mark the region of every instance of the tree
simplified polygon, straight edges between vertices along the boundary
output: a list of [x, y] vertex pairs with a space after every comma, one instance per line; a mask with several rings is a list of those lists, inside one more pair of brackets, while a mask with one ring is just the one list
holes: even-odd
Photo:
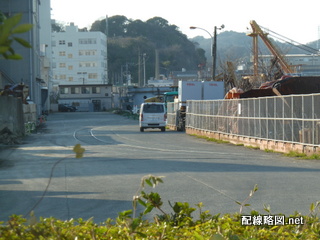
[[0, 53], [5, 59], [18, 60], [22, 59], [22, 56], [20, 54], [16, 53], [12, 46], [13, 43], [16, 42], [23, 46], [27, 48], [31, 48], [31, 45], [25, 40], [16, 36], [16, 34], [19, 34], [27, 32], [32, 28], [32, 24], [19, 24], [21, 20], [22, 16], [22, 14], [17, 14], [9, 18], [6, 18], [4, 14], [0, 12]]
[[146, 36], [147, 36], [148, 27], [146, 23], [140, 20], [134, 20], [136, 21], [131, 21], [129, 25], [128, 23], [126, 35], [133, 37]]
[[91, 26], [90, 31], [96, 31], [94, 32], [99, 31], [105, 33], [106, 31], [106, 24], [105, 20], [98, 20], [94, 22]]
[[152, 18], [148, 20], [147, 19], [147, 23], [153, 26], [154, 27], [166, 28], [170, 26], [167, 20], [164, 19], [160, 17], [156, 17]]
[[[185, 35], [181, 33], [176, 25], [170, 25], [168, 21], [160, 17], [155, 17], [144, 22], [140, 20], [131, 20], [123, 16], [118, 15], [108, 18], [108, 39], [109, 79], [113, 79], [114, 76], [119, 76], [123, 65], [130, 63], [130, 72], [134, 82], [137, 82], [139, 78], [139, 67], [141, 67], [138, 62], [139, 56], [141, 61], [141, 55], [146, 53], [146, 74], [147, 78], [155, 76], [155, 49], [159, 52], [160, 67], [165, 70], [167, 74], [171, 71], [179, 70], [183, 68], [195, 70], [199, 64], [205, 65], [206, 59], [204, 55], [204, 51], [199, 51], [191, 41]], [[97, 31], [106, 32], [106, 24], [105, 20], [97, 20], [92, 25], [90, 31]], [[115, 79], [113, 82], [117, 82]]]
[[109, 18], [108, 19], [108, 36], [113, 37], [123, 37], [127, 36], [127, 27], [130, 22], [125, 16], [117, 15]]
[[62, 23], [54, 22], [51, 24], [52, 30], [52, 32], [63, 32], [65, 31], [65, 27]]

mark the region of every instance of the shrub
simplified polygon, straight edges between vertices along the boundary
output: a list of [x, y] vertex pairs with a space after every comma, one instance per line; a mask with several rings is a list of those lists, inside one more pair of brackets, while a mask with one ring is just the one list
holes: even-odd
[[[137, 192], [133, 198], [133, 209], [125, 211], [119, 213], [116, 219], [108, 219], [104, 222], [99, 224], [93, 222], [93, 220], [73, 219], [64, 221], [53, 218], [41, 218], [37, 220], [32, 213], [28, 219], [15, 215], [11, 216], [7, 222], [0, 222], [0, 239], [6, 240], [17, 239], [68, 239], [72, 240], [89, 239], [195, 239], [202, 240], [207, 239], [214, 240], [231, 239], [235, 240], [246, 239], [320, 239], [320, 224], [317, 214], [319, 210], [319, 203], [311, 204], [310, 209], [310, 214], [307, 216], [301, 216], [297, 213], [289, 217], [303, 220], [302, 224], [298, 225], [270, 225], [260, 224], [248, 226], [242, 225], [241, 218], [242, 220], [241, 210], [244, 206], [248, 206], [248, 201], [258, 189], [256, 185], [243, 203], [237, 202], [240, 206], [240, 213], [220, 215], [212, 215], [207, 211], [203, 211], [203, 207], [202, 203], [196, 204], [196, 208], [192, 207], [186, 202], [177, 202], [173, 204], [169, 203], [173, 213], [167, 213], [162, 210], [163, 201], [158, 193], [152, 192], [147, 193], [145, 189], [147, 185], [153, 188], [158, 184], [163, 182], [162, 177], [158, 177], [150, 175], [142, 178], [140, 186]], [[143, 217], [151, 212], [155, 208], [161, 212], [161, 215], [156, 215], [153, 222], [144, 219]], [[145, 209], [141, 213], [137, 214], [136, 210], [139, 203]], [[195, 218], [191, 215], [198, 208], [199, 210], [199, 217]], [[259, 218], [260, 214], [256, 212], [252, 212], [250, 216]], [[270, 212], [268, 207], [265, 207], [266, 212]]]

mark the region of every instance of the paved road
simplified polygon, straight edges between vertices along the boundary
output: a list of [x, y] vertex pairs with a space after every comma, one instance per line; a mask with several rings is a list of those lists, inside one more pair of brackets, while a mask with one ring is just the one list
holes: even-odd
[[[231, 213], [239, 211], [239, 206], [234, 201], [243, 201], [256, 183], [259, 189], [249, 202], [251, 205], [245, 212], [255, 209], [263, 213], [263, 204], [270, 204], [272, 213], [292, 214], [296, 210], [306, 215], [311, 203], [319, 200], [320, 187], [319, 180], [320, 162], [315, 160], [301, 160], [285, 157], [279, 154], [265, 152], [232, 145], [211, 143], [180, 132], [170, 131], [148, 130], [140, 133], [137, 121], [109, 113], [75, 113], [56, 113], [49, 116], [46, 127], [37, 134], [33, 134], [27, 137], [22, 145], [0, 151], [0, 220], [6, 220], [11, 214], [26, 215], [33, 209], [37, 216], [53, 216], [61, 219], [80, 218], [87, 219], [93, 216], [96, 222], [101, 222], [110, 217], [115, 218], [118, 212], [131, 209], [131, 201], [139, 186], [141, 177], [149, 174], [165, 176], [164, 183], [155, 189], [162, 196], [166, 210], [169, 210], [167, 202], [186, 201], [192, 205], [203, 201], [206, 210], [214, 214], [221, 213]], [[72, 149], [77, 142], [83, 145], [86, 150], [84, 158], [76, 159]]]

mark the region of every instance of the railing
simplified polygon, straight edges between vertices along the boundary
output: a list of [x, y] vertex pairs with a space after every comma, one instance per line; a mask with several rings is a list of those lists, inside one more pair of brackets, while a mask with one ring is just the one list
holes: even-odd
[[309, 145], [320, 145], [320, 94], [311, 94], [309, 95], [291, 95], [276, 97], [270, 97], [243, 99], [222, 100], [202, 101], [188, 101], [187, 105], [186, 128], [192, 128], [205, 131], [230, 134], [240, 136], [251, 137], [260, 139], [273, 140], [294, 143], [301, 143]]
[[[6, 83], [15, 84], [15, 82], [4, 72], [0, 69], [0, 78], [4, 77], [2, 78], [8, 82]], [[0, 87], [1, 89], [1, 84]]]
[[172, 103], [167, 103], [167, 124], [168, 126], [172, 126], [172, 127], [176, 125], [176, 111], [177, 107], [175, 106], [178, 104]]

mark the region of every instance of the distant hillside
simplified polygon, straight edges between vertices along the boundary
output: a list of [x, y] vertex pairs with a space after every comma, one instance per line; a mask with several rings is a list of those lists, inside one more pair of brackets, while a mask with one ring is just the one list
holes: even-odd
[[[252, 38], [246, 35], [246, 33], [242, 33], [231, 31], [225, 31], [217, 35], [217, 61], [220, 62], [230, 61], [234, 62], [243, 61], [248, 61], [252, 52]], [[277, 48], [284, 54], [309, 54], [311, 53], [300, 48], [296, 47], [289, 43], [285, 43], [275, 40], [271, 39]], [[205, 55], [209, 62], [211, 61], [211, 39], [207, 39], [201, 36], [199, 36], [189, 39], [199, 47], [205, 50]], [[259, 50], [261, 54], [270, 54], [269, 50], [266, 47], [259, 37]], [[313, 41], [315, 42], [311, 42], [306, 46], [316, 49], [317, 47], [317, 41]]]
[[[230, 61], [234, 61], [241, 58], [249, 58], [251, 50], [251, 38], [244, 33], [240, 33], [232, 31], [226, 31], [221, 33], [217, 37], [217, 56], [218, 61], [222, 61], [226, 60]], [[200, 36], [191, 39], [196, 45], [205, 50], [208, 61], [211, 61], [211, 39], [206, 39]]]

